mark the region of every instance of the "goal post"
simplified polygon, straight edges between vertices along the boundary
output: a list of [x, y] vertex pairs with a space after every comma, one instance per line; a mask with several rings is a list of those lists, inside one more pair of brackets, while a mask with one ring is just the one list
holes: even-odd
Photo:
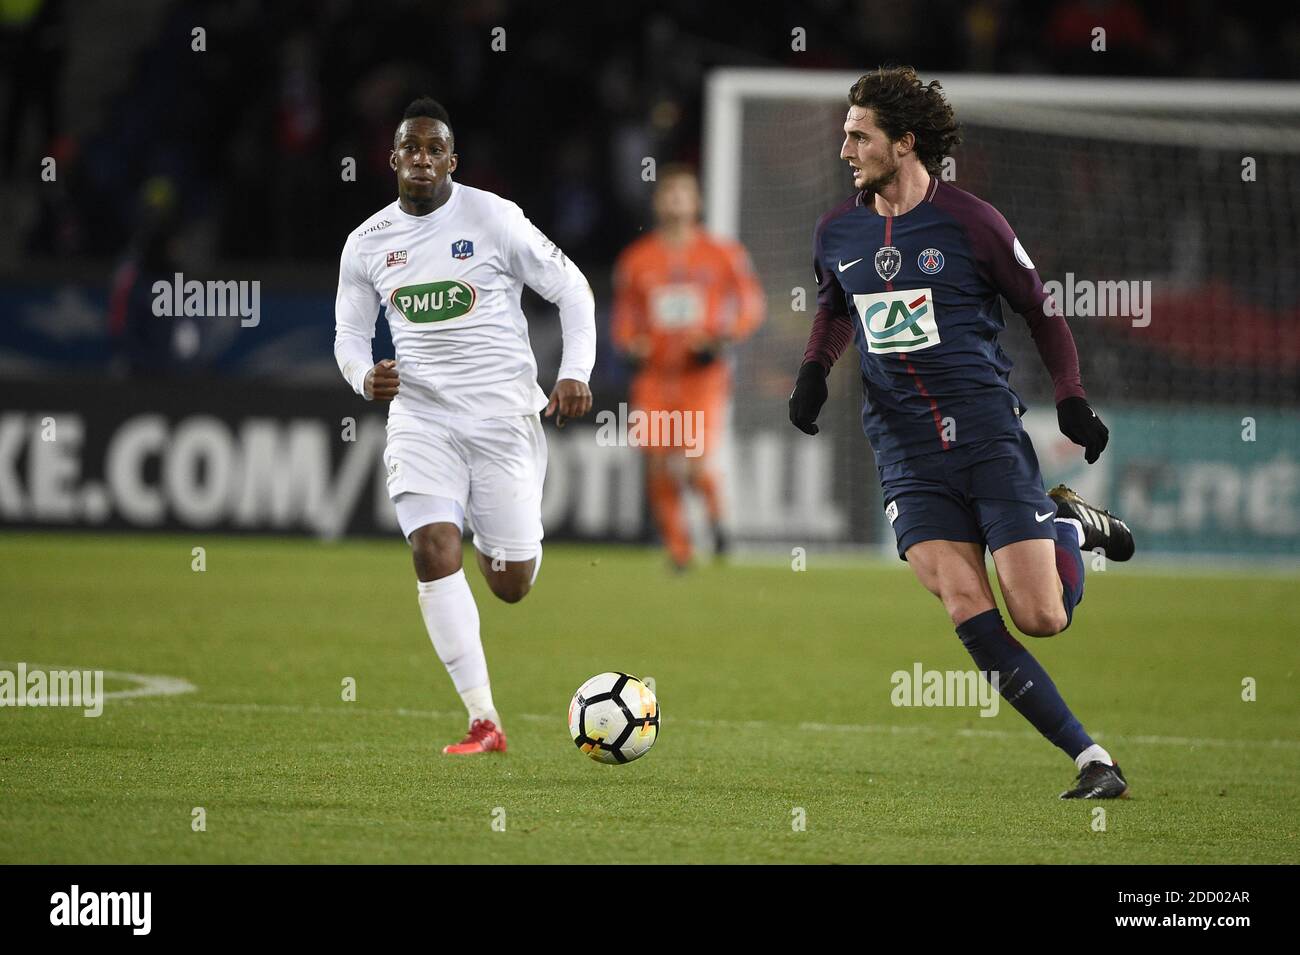
[[[1020, 318], [1004, 303], [1003, 347], [1016, 363], [1011, 382], [1031, 408], [1025, 419], [1049, 481], [1067, 480], [1143, 528], [1146, 552], [1184, 556], [1300, 558], [1300, 83], [922, 74], [941, 81], [964, 135], [941, 177], [990, 202], [1005, 215], [1065, 312], [1079, 348], [1085, 388], [1112, 430], [1112, 446], [1094, 468], [1057, 432], [1050, 383]], [[859, 424], [861, 385], [853, 348], [834, 370], [820, 435], [810, 440], [787, 425], [785, 405], [817, 302], [811, 262], [813, 227], [818, 216], [854, 191], [839, 152], [848, 91], [860, 73], [720, 68], [706, 83], [703, 172], [706, 226], [746, 245], [768, 296], [768, 321], [737, 353], [728, 473], [737, 541], [890, 548], [875, 468]]]

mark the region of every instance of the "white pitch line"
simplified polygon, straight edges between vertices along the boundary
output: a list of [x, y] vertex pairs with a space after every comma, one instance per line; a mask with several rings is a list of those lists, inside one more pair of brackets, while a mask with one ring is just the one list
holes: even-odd
[[[942, 736], [944, 732], [932, 727], [885, 724], [832, 724], [806, 721], [795, 724], [759, 720], [737, 721], [729, 720], [669, 719], [670, 724], [677, 725], [748, 730], [797, 730], [803, 732], [822, 732]], [[464, 717], [463, 711], [445, 711], [402, 708], [368, 708], [341, 702], [336, 706], [223, 702], [195, 700], [177, 700], [173, 701], [188, 706], [259, 712], [334, 715], [350, 713], [368, 715], [412, 717], [438, 719]], [[1151, 735], [1124, 736], [1093, 733], [1094, 740], [1120, 741], [1140, 745], [1270, 748], [1300, 750], [1300, 740], [1276, 739], [1254, 740]], [[954, 736], [1004, 739], [1035, 738], [1039, 735], [1031, 730], [972, 729], [963, 727], [951, 731]], [[564, 726], [564, 716], [525, 713], [511, 715], [512, 719]]]
[[102, 672], [104, 679], [132, 682], [139, 685], [129, 689], [106, 692], [101, 695], [104, 700], [115, 699], [120, 700], [144, 697], [181, 695], [197, 691], [198, 687], [183, 678], [161, 675], [140, 674], [109, 670], [100, 670], [95, 667], [68, 667], [34, 663], [30, 661], [0, 661], [4, 665], [24, 663], [28, 671]]

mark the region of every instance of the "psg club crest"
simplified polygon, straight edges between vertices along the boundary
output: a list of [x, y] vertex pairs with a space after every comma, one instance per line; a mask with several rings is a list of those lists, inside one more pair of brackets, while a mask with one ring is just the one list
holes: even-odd
[[879, 248], [874, 257], [874, 266], [879, 276], [886, 282], [890, 281], [897, 276], [901, 269], [902, 256], [900, 250], [892, 246]]
[[932, 248], [928, 248], [921, 252], [917, 260], [919, 269], [930, 276], [936, 274], [944, 267], [944, 258], [942, 254], [939, 250]]
[[452, 257], [461, 260], [467, 259], [475, 254], [472, 240], [462, 239], [452, 243], [451, 248]]

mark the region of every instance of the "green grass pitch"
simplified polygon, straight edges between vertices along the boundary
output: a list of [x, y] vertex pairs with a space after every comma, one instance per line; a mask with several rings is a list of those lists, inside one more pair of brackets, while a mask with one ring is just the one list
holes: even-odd
[[[471, 570], [496, 697], [511, 743], [506, 756], [450, 759], [438, 749], [464, 732], [463, 711], [422, 627], [407, 550], [401, 543], [15, 534], [0, 537], [0, 670], [28, 663], [184, 678], [197, 688], [189, 694], [108, 700], [101, 718], [59, 708], [0, 708], [0, 862], [121, 863], [352, 862], [1280, 863], [1297, 861], [1300, 710], [1297, 579], [1260, 573], [1144, 573], [1140, 563], [1093, 574], [1070, 632], [1030, 644], [1086, 727], [1120, 760], [1131, 782], [1132, 799], [1103, 804], [1057, 800], [1075, 770], [1007, 705], [991, 720], [970, 709], [893, 707], [889, 674], [898, 669], [968, 669], [972, 666], [940, 608], [899, 563], [833, 563], [812, 550], [805, 573], [780, 564], [707, 567], [680, 578], [668, 576], [658, 551], [550, 545], [538, 588], [518, 606], [499, 603]], [[621, 768], [597, 765], [574, 748], [565, 725], [569, 696], [584, 679], [607, 668], [655, 677], [663, 713], [661, 739], [644, 759]], [[206, 547], [206, 571], [190, 570], [194, 545]], [[1241, 700], [1245, 677], [1257, 680], [1257, 701]], [[357, 701], [341, 700], [345, 677], [356, 679]], [[206, 812], [206, 831], [192, 831], [193, 808]], [[1105, 832], [1093, 828], [1098, 805], [1105, 805]], [[118, 676], [105, 689], [133, 686]]]

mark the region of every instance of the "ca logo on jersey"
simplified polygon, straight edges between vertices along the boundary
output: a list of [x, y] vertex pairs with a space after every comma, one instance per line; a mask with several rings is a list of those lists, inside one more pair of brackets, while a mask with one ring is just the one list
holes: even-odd
[[855, 294], [853, 298], [870, 352], [877, 354], [885, 354], [919, 350], [931, 347], [940, 342], [931, 288], [922, 288], [871, 294]]
[[428, 283], [399, 287], [390, 294], [390, 302], [409, 323], [424, 324], [446, 321], [460, 317], [470, 312], [476, 303], [477, 294], [473, 286], [461, 280], [444, 280]]

